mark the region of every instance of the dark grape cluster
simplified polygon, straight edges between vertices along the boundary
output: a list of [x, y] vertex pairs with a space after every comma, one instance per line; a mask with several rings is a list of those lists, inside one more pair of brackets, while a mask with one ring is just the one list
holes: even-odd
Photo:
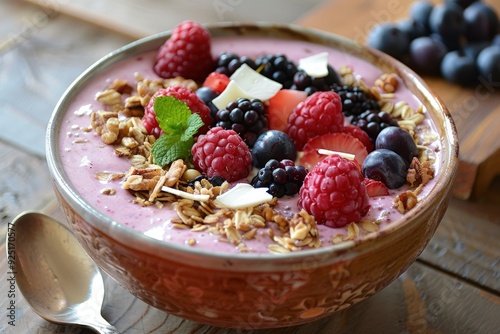
[[303, 183], [304, 179], [307, 174], [307, 170], [302, 166], [296, 166], [292, 160], [285, 159], [280, 161], [272, 159], [266, 163], [264, 167], [259, 170], [256, 176], [252, 179], [251, 184], [254, 188], [269, 187], [268, 192], [275, 197], [280, 198], [284, 196], [292, 196], [298, 193]]
[[380, 106], [377, 101], [370, 98], [361, 88], [357, 86], [337, 85], [332, 85], [331, 90], [338, 94], [341, 98], [342, 102], [342, 111], [345, 116], [358, 116], [368, 110], [380, 111]]
[[478, 83], [480, 77], [489, 78], [495, 82], [500, 79], [500, 67], [495, 65], [500, 62], [500, 20], [493, 6], [478, 0], [444, 0], [440, 3], [435, 4], [426, 0], [420, 0], [412, 3], [408, 19], [398, 22], [385, 22], [376, 26], [370, 31], [367, 41], [368, 45], [383, 51], [404, 62], [421, 73], [440, 75], [445, 79], [453, 83], [464, 86], [469, 86]]
[[370, 110], [366, 110], [358, 116], [354, 116], [351, 121], [351, 124], [357, 126], [367, 133], [374, 144], [380, 132], [384, 129], [390, 126], [398, 126], [397, 121], [393, 119], [391, 115], [386, 112], [374, 109]]
[[224, 52], [219, 55], [216, 61], [216, 72], [223, 73], [229, 77], [244, 63], [251, 67], [251, 68], [256, 69], [256, 65], [253, 59], [249, 57], [245, 56], [240, 56], [234, 53], [230, 52]]
[[297, 71], [297, 67], [294, 62], [290, 60], [284, 55], [265, 54], [257, 57], [255, 61], [256, 69], [259, 73], [283, 85], [283, 88], [289, 89], [292, 86], [294, 81], [294, 77]]
[[235, 101], [229, 103], [226, 107], [226, 109], [218, 110], [215, 117], [216, 125], [226, 129], [231, 129], [239, 134], [247, 145], [251, 148], [254, 144], [258, 137], [265, 129], [267, 125], [265, 106], [261, 100], [255, 99], [240, 98]]

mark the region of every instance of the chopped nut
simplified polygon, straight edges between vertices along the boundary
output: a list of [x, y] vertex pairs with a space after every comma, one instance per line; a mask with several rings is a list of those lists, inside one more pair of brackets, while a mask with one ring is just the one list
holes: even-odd
[[113, 89], [108, 89], [102, 92], [98, 92], [95, 97], [96, 101], [108, 106], [112, 106], [121, 103], [121, 94], [115, 90]]
[[416, 187], [422, 185], [426, 185], [430, 180], [434, 178], [434, 170], [431, 166], [430, 162], [428, 161], [421, 162], [418, 158], [414, 157], [410, 165], [407, 175], [406, 179], [408, 183], [409, 183], [411, 187]]
[[399, 83], [397, 74], [393, 73], [384, 73], [375, 81], [375, 85], [380, 88], [386, 93], [393, 93], [395, 92], [397, 88]]

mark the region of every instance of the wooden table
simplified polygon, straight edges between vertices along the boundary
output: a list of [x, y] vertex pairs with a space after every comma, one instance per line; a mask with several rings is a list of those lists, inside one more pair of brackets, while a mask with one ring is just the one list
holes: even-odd
[[[301, 326], [276, 330], [247, 331], [254, 333], [499, 333], [500, 325], [500, 194], [500, 179], [487, 181], [487, 191], [474, 201], [453, 198], [441, 224], [428, 246], [418, 259], [402, 276], [381, 292], [352, 308], [322, 320]], [[14, 139], [12, 143], [0, 140], [0, 216], [2, 229], [19, 211], [27, 209], [38, 209], [64, 220], [54, 200], [44, 159], [33, 150], [19, 150]], [[110, 279], [105, 277], [107, 292], [102, 314], [123, 333], [238, 333], [242, 331], [211, 327], [178, 318], [157, 310], [136, 299]], [[307, 14], [297, 22], [306, 26], [327, 30], [356, 39], [363, 39], [370, 24], [382, 18], [393, 20], [406, 16], [409, 0], [331, 0]], [[445, 83], [438, 79], [428, 78], [431, 85], [449, 106], [456, 119], [465, 161], [478, 170], [484, 167], [474, 161], [474, 153], [484, 152], [479, 146], [488, 145], [489, 150], [499, 142], [477, 141], [477, 135], [485, 132], [489, 125], [498, 135], [498, 109], [500, 105], [500, 93], [494, 91], [473, 110], [460, 108], [476, 95], [474, 89], [466, 90]], [[84, 333], [91, 332], [74, 327], [59, 327], [41, 319], [28, 307], [18, 290], [12, 298], [8, 296], [10, 287], [6, 258], [2, 256], [0, 260], [0, 333]], [[100, 43], [94, 39], [92, 46], [107, 52], [126, 42], [127, 38], [110, 33], [99, 32], [107, 37]], [[63, 17], [49, 20], [43, 33], [51, 35], [50, 27], [74, 25]], [[16, 309], [16, 327], [8, 325], [7, 308], [14, 301]], [[462, 168], [457, 182], [468, 178], [467, 169]], [[83, 54], [82, 66], [94, 61]], [[6, 50], [2, 56], [3, 62], [14, 51]], [[18, 11], [20, 5], [12, 5], [9, 10]], [[0, 252], [5, 255], [5, 244], [1, 243]], [[7, 125], [2, 119], [0, 129], [4, 129]], [[8, 99], [2, 94], [0, 100]]]

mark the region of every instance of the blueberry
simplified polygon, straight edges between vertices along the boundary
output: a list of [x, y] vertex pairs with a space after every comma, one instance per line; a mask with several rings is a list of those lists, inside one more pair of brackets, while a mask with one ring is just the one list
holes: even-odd
[[429, 24], [431, 31], [440, 35], [444, 38], [453, 40], [457, 38], [462, 35], [465, 29], [465, 22], [463, 18], [463, 9], [455, 3], [451, 2], [449, 3], [439, 4], [434, 7], [430, 15], [429, 20]]
[[441, 41], [426, 36], [420, 37], [412, 41], [410, 45], [410, 55], [413, 63], [417, 70], [421, 72], [432, 74], [439, 74], [440, 68], [440, 64], [442, 59], [447, 52], [447, 48]]
[[444, 78], [449, 81], [463, 86], [469, 86], [476, 83], [478, 75], [474, 58], [467, 56], [464, 52], [459, 50], [455, 50], [447, 53], [443, 59], [441, 63], [441, 73]]
[[500, 82], [500, 46], [492, 45], [482, 50], [477, 59], [477, 65], [480, 75], [484, 77], [488, 80], [495, 82]]
[[367, 41], [367, 43], [370, 47], [375, 48], [388, 54], [396, 58], [400, 58], [407, 52], [409, 44], [409, 40], [407, 35], [395, 24], [389, 23], [383, 23], [376, 26], [370, 31]]
[[454, 3], [458, 5], [462, 8], [464, 9], [469, 6], [473, 3], [479, 0], [446, 0], [447, 3]]
[[472, 43], [468, 43], [463, 47], [463, 51], [467, 56], [471, 57], [476, 60], [479, 55], [483, 49], [484, 50], [486, 47], [490, 46], [490, 42], [474, 42]]
[[[492, 7], [487, 4], [480, 2], [475, 2], [465, 9], [464, 14], [464, 18], [467, 11], [467, 15], [472, 17], [477, 16], [486, 19], [486, 23], [488, 28], [487, 33], [485, 37], [486, 40], [491, 40], [498, 32], [499, 24], [499, 20], [498, 16], [496, 12]], [[484, 22], [479, 22], [476, 18], [476, 24], [484, 24]], [[474, 27], [475, 30], [477, 27]], [[477, 14], [482, 13], [484, 14]]]
[[448, 51], [460, 50], [462, 47], [463, 41], [462, 36], [458, 35], [453, 37], [444, 37], [441, 35], [437, 33], [431, 33], [430, 36], [431, 38], [440, 42], [444, 44], [446, 47]]
[[389, 189], [396, 189], [405, 184], [406, 180], [407, 169], [405, 161], [400, 156], [394, 152], [386, 149], [379, 149], [371, 152], [365, 159], [362, 166], [362, 172], [364, 177], [383, 182]]
[[254, 166], [261, 168], [271, 159], [281, 160], [286, 159], [294, 161], [297, 156], [297, 151], [293, 142], [287, 134], [281, 131], [275, 130], [268, 130], [260, 135], [255, 142], [252, 150], [253, 162]]
[[410, 8], [410, 18], [419, 23], [425, 27], [428, 32], [429, 30], [429, 18], [431, 13], [433, 9], [433, 4], [428, 1], [426, 1], [420, 0], [422, 1], [417, 1], [412, 4]]
[[418, 149], [414, 140], [412, 136], [406, 131], [398, 127], [394, 126], [390, 126], [382, 130], [379, 134], [376, 140], [375, 145], [375, 149], [387, 149], [392, 151], [396, 153], [404, 159], [407, 168], [409, 166], [414, 157], [418, 156]]
[[399, 22], [398, 26], [401, 31], [407, 35], [410, 41], [414, 40], [416, 38], [421, 37], [427, 35], [427, 30], [424, 25], [412, 19], [406, 19]]
[[492, 25], [497, 20], [495, 17], [493, 21], [490, 20], [490, 15], [488, 11], [484, 5], [479, 3], [470, 6], [465, 9], [463, 13], [464, 19], [466, 26], [465, 32], [465, 36], [469, 42], [476, 42], [487, 41], [491, 38]]

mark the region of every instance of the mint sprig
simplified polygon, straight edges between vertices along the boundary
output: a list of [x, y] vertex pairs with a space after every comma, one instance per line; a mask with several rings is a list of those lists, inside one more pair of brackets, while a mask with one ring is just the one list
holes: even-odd
[[204, 124], [200, 116], [196, 113], [192, 113], [186, 103], [171, 96], [160, 96], [155, 98], [154, 107], [156, 118], [163, 133], [155, 142], [152, 147], [153, 161], [160, 166], [164, 166], [178, 159], [182, 159], [186, 160], [190, 159], [191, 148], [194, 143], [194, 136], [197, 132]]

